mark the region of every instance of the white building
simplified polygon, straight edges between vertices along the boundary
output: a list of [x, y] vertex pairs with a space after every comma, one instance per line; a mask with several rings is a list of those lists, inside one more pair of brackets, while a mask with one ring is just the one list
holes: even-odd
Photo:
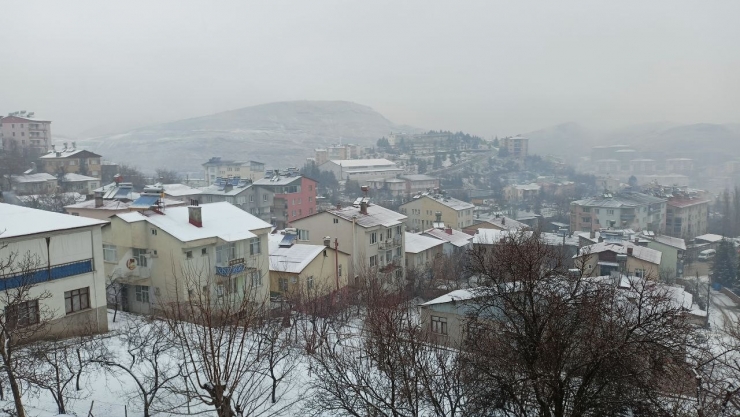
[[398, 167], [394, 162], [386, 159], [350, 159], [346, 160], [330, 160], [319, 166], [321, 170], [333, 172], [338, 181], [343, 181], [348, 179], [363, 183], [367, 180], [381, 178], [394, 178], [398, 175], [404, 173], [403, 169]]
[[[86, 331], [107, 332], [106, 281], [104, 271], [101, 227], [107, 222], [0, 203], [0, 259], [7, 261], [9, 256], [16, 257], [10, 268], [0, 271], [0, 291], [12, 291], [19, 288], [31, 286], [27, 297], [11, 306], [3, 305], [7, 314], [12, 310], [20, 325], [32, 325], [46, 319], [53, 320], [49, 330], [51, 334], [67, 335]], [[31, 260], [31, 265], [23, 267], [25, 260]], [[1, 303], [7, 303], [7, 297], [0, 297]]]

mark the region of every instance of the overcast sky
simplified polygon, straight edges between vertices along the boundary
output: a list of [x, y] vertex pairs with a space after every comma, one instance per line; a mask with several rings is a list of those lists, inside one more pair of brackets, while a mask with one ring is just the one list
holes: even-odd
[[53, 132], [74, 135], [99, 127], [124, 128], [197, 116], [273, 101], [294, 100], [347, 100], [371, 106], [395, 122], [433, 129], [463, 130], [484, 135], [520, 133], [572, 120], [592, 126], [613, 126], [654, 121], [740, 123], [740, 1], [556, 1], [552, 2], [320, 1], [207, 2], [121, 1], [114, 4], [97, 0], [88, 2], [35, 1], [6, 3], [0, 13], [0, 113], [27, 109], [53, 121]]

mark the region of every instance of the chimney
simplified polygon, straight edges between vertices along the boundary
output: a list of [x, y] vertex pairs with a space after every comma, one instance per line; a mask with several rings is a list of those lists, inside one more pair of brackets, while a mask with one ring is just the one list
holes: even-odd
[[595, 239], [595, 232], [596, 231], [592, 230], [590, 232], [590, 239]]
[[452, 229], [451, 227], [447, 227], [445, 230], [445, 231], [448, 235], [452, 235]]
[[64, 143], [64, 151], [66, 151], [68, 147], [68, 142], [64, 142], [63, 145]]
[[95, 192], [94, 199], [95, 203], [94, 204], [95, 208], [99, 208], [103, 206], [104, 203], [103, 198], [103, 194], [99, 192], [97, 192], [96, 194]]
[[628, 247], [627, 250], [627, 254], [628, 256], [632, 256], [633, 254], [633, 249], [632, 247]]
[[367, 202], [364, 198], [360, 203], [360, 213], [363, 214], [367, 215]]
[[505, 217], [502, 217], [501, 220], [501, 224], [503, 225], [507, 224], [506, 223]]
[[329, 236], [325, 236], [324, 239], [324, 246], [326, 247], [330, 247], [331, 245], [331, 237]]
[[76, 150], [76, 143], [74, 140], [72, 143], [72, 149], [75, 150]]
[[341, 210], [342, 206], [341, 207], [341, 202], [338, 202], [336, 206], [337, 211], [338, 210]]
[[202, 222], [201, 207], [199, 207], [197, 200], [191, 200], [191, 205], [188, 207], [189, 223], [197, 227], [202, 227]]

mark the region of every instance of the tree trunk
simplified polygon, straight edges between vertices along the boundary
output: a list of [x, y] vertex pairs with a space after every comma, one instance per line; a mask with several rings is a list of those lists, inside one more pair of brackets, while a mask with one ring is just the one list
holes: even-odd
[[26, 417], [25, 411], [22, 403], [22, 399], [20, 389], [16, 378], [5, 357], [3, 357], [5, 363], [6, 371], [13, 396], [15, 407], [16, 407], [17, 417]]

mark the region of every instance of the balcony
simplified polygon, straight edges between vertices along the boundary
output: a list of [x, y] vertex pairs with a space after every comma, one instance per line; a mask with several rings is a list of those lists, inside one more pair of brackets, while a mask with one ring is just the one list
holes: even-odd
[[401, 246], [401, 238], [400, 236], [396, 236], [395, 238], [388, 239], [379, 242], [379, 249], [382, 250], [387, 250], [395, 248]]
[[217, 265], [216, 267], [216, 272], [215, 272], [217, 276], [227, 277], [236, 275], [242, 273], [246, 269], [245, 258], [237, 258], [229, 261], [226, 265], [222, 266]]
[[0, 282], [3, 290], [38, 284], [45, 282], [83, 274], [93, 272], [94, 268], [92, 258], [84, 260], [60, 264], [49, 267], [43, 267], [17, 273], [13, 273], [0, 276]]

